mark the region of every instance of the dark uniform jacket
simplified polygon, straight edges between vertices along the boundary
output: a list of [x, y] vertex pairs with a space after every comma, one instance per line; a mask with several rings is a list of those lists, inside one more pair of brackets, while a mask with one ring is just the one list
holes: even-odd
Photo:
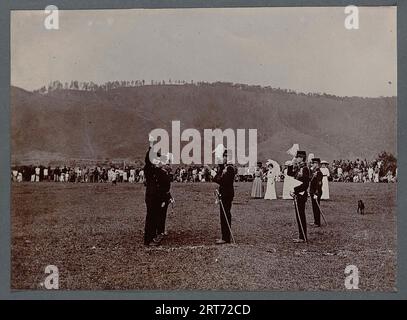
[[322, 195], [322, 183], [323, 175], [319, 168], [318, 168], [312, 172], [312, 176], [310, 182], [310, 194], [311, 196], [316, 195], [319, 197]]
[[170, 191], [171, 179], [170, 175], [167, 171], [162, 168], [157, 168], [156, 173], [155, 171], [156, 179], [158, 184], [157, 195], [157, 200], [158, 198], [161, 202], [165, 202], [168, 203], [172, 196], [171, 197]]
[[171, 182], [169, 174], [163, 169], [155, 167], [151, 162], [149, 156], [150, 148], [146, 155], [145, 159], [145, 163], [144, 170], [146, 191], [145, 195], [147, 199], [153, 197], [158, 201], [163, 202], [167, 202], [171, 197], [170, 192], [170, 186]]
[[221, 165], [218, 172], [212, 180], [218, 184], [219, 184], [219, 193], [221, 194], [222, 198], [229, 199], [233, 199], [234, 195], [234, 189], [233, 185], [235, 177], [235, 170], [233, 166], [229, 165], [226, 166], [226, 171], [227, 172], [223, 173], [223, 168]]
[[151, 197], [153, 197], [156, 193], [158, 189], [158, 185], [155, 176], [154, 171], [155, 173], [155, 168], [151, 162], [149, 157], [149, 153], [151, 148], [148, 149], [145, 159], [144, 173], [145, 179], [144, 184], [146, 188], [146, 192], [145, 194], [146, 198]]
[[287, 170], [287, 174], [302, 182], [302, 184], [294, 188], [294, 193], [298, 195], [303, 193], [304, 196], [307, 196], [307, 190], [309, 186], [310, 177], [310, 173], [309, 169], [305, 163], [303, 163], [297, 166], [289, 166]]

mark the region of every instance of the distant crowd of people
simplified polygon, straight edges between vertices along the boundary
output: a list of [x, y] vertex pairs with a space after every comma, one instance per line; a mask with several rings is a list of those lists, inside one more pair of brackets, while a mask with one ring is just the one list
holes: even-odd
[[337, 182], [353, 182], [357, 183], [372, 182], [376, 183], [383, 182], [397, 182], [397, 167], [385, 169], [383, 165], [383, 161], [379, 160], [370, 161], [357, 159], [355, 161], [345, 160], [335, 160], [333, 161], [330, 169], [332, 174], [332, 181]]
[[67, 166], [48, 167], [42, 166], [21, 166], [17, 167], [13, 167], [11, 173], [12, 177], [12, 181], [19, 182], [40, 182], [44, 181], [53, 182], [66, 182], [79, 183], [83, 182], [94, 183], [101, 183], [110, 182], [114, 183], [121, 182], [144, 182], [144, 172], [142, 168], [137, 168], [128, 166], [120, 168], [116, 168], [115, 166], [107, 167], [102, 167], [98, 166], [94, 167], [80, 166], [73, 167]]
[[[107, 166], [58, 166], [54, 167], [38, 165], [38, 166], [31, 165], [29, 166], [13, 166], [11, 172], [11, 180], [15, 182], [38, 182], [47, 181], [51, 182], [94, 183], [121, 183], [125, 182], [134, 183], [144, 183], [145, 179], [145, 174], [142, 166], [119, 166], [115, 165]], [[330, 164], [323, 160], [321, 164], [325, 176], [329, 181], [338, 182], [397, 182], [397, 168], [383, 172], [383, 162], [378, 160], [370, 161], [358, 159], [354, 161], [348, 160], [335, 160]], [[186, 166], [173, 166], [170, 173], [171, 181], [183, 183], [188, 182], [212, 182], [217, 173], [217, 167], [192, 165]], [[265, 182], [268, 180], [268, 167], [259, 162], [257, 167], [252, 168], [248, 167], [235, 167], [235, 181], [252, 182], [256, 179]], [[279, 168], [280, 172], [274, 172], [274, 181], [283, 181], [286, 177], [284, 171], [287, 167], [287, 162]]]
[[[35, 166], [31, 165], [29, 166], [13, 166], [11, 172], [11, 180], [15, 182], [40, 182], [44, 181], [53, 182], [66, 182], [79, 183], [83, 182], [92, 183], [104, 183], [108, 182], [117, 183], [127, 182], [134, 183], [144, 183], [145, 179], [144, 167], [128, 166], [117, 166], [113, 165], [108, 167], [96, 166], [91, 167], [83, 166], [58, 166], [54, 167], [41, 165]], [[212, 168], [208, 166], [196, 166], [192, 165], [190, 166], [177, 167], [172, 170], [170, 175], [173, 182], [211, 182], [217, 172], [217, 168]]]

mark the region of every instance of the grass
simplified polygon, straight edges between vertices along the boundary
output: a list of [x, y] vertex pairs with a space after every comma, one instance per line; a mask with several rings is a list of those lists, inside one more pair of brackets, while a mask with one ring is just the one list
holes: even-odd
[[[297, 235], [293, 204], [290, 200], [265, 201], [250, 198], [251, 183], [236, 183], [236, 194], [232, 209], [232, 227], [237, 245], [216, 246], [213, 241], [220, 236], [219, 210], [214, 202], [213, 191], [216, 186], [210, 183], [172, 184], [172, 191], [176, 204], [173, 215], [170, 209], [167, 223], [170, 234], [161, 247], [148, 249], [142, 245], [145, 212], [144, 187], [139, 184], [120, 184], [115, 186], [108, 184], [22, 183], [12, 185], [12, 266], [11, 289], [39, 289], [46, 276], [43, 269], [51, 263], [59, 268], [59, 285], [62, 290], [127, 289], [171, 290], [175, 289], [216, 290], [286, 290], [345, 290], [345, 267], [350, 264], [357, 265], [360, 274], [359, 291], [396, 291], [396, 184], [358, 184], [330, 183], [331, 200], [320, 203], [330, 225], [317, 229], [309, 228], [309, 244], [293, 244], [291, 240]], [[363, 217], [356, 213], [358, 199], [365, 201], [366, 213]], [[307, 221], [312, 223], [310, 199], [307, 204]], [[277, 183], [277, 194], [282, 195], [282, 184]]]

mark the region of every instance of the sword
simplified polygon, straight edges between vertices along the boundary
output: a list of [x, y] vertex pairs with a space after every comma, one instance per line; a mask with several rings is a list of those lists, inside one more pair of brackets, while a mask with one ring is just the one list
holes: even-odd
[[297, 199], [297, 197], [294, 193], [293, 197], [295, 208], [296, 215], [301, 228], [302, 233], [304, 237], [305, 242], [308, 243], [307, 237], [304, 231], [304, 230], [301, 219], [300, 218], [298, 210]]
[[[175, 215], [174, 214], [174, 208], [175, 200], [172, 196], [171, 199], [169, 201], [171, 205], [171, 216]], [[167, 221], [164, 233], [166, 235], [168, 235], [168, 223]]]
[[226, 214], [223, 204], [222, 199], [221, 201], [221, 196], [218, 190], [214, 190], [216, 191], [214, 192], [217, 199], [220, 204], [221, 208], [225, 218], [229, 231], [230, 232], [233, 243], [234, 244], [236, 244], [231, 228], [228, 220]]
[[326, 225], [328, 225], [327, 221], [323, 212], [321, 208], [319, 203], [318, 202], [316, 198], [315, 201], [320, 211], [322, 217]]

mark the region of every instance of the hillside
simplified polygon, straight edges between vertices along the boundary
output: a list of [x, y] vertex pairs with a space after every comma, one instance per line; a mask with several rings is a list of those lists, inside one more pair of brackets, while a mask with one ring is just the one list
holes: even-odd
[[45, 94], [33, 93], [15, 87], [11, 88], [12, 163], [44, 162], [68, 159], [142, 159], [146, 149], [148, 133], [155, 128], [170, 128], [172, 120], [181, 120], [181, 129], [192, 128], [202, 129], [207, 128], [258, 128], [258, 160], [272, 158], [282, 162], [290, 158], [285, 151], [294, 143], [299, 143], [301, 148], [328, 160], [343, 158], [371, 158], [383, 150], [397, 154], [396, 129], [397, 121], [396, 98], [368, 98], [350, 97], [342, 98], [329, 96], [296, 94], [274, 89], [259, 89], [255, 87], [240, 88], [230, 85], [215, 84], [206, 86], [186, 85], [148, 85], [136, 87], [127, 87], [103, 91], [58, 90]]

